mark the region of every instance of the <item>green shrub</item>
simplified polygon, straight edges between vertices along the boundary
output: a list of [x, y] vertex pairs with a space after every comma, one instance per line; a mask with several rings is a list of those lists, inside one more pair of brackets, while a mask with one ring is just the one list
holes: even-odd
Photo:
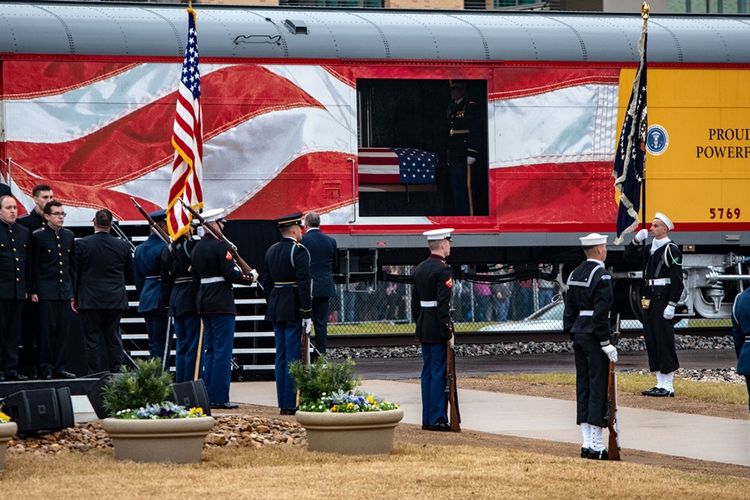
[[360, 379], [354, 375], [355, 362], [350, 359], [340, 362], [328, 361], [323, 355], [313, 363], [307, 366], [298, 361], [291, 364], [289, 370], [294, 379], [296, 386], [300, 393], [300, 403], [302, 404], [314, 402], [320, 400], [323, 395], [341, 392], [350, 392], [361, 383]]
[[107, 382], [103, 390], [103, 405], [109, 415], [114, 415], [123, 410], [139, 408], [162, 403], [170, 397], [172, 379], [170, 374], [164, 371], [160, 359], [151, 359], [147, 361], [141, 360], [135, 360], [136, 367], [132, 370], [123, 367], [122, 373], [112, 376]]

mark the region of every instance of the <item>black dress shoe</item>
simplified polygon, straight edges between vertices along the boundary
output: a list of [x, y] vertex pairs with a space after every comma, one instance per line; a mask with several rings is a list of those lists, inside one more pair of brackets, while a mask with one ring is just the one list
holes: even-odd
[[292, 408], [281, 408], [280, 411], [280, 415], [295, 415], [297, 410], [298, 409]]
[[581, 458], [587, 458], [585, 459], [591, 458], [592, 453], [593, 453], [591, 449], [587, 447], [582, 447], [581, 450], [581, 455], [580, 453]]
[[442, 432], [448, 432], [450, 431], [450, 427], [447, 423], [443, 422], [441, 422], [434, 425], [423, 425], [422, 428], [424, 430]]
[[0, 372], [0, 382], [2, 382], [6, 380], [5, 378], [5, 374], [2, 372]]
[[78, 377], [73, 373], [63, 370], [62, 371], [56, 372], [54, 374], [54, 378], [57, 379], [73, 379]]
[[224, 403], [212, 403], [211, 406], [212, 409], [224, 409], [228, 410], [235, 409], [239, 408], [239, 405], [234, 403], [228, 402]]
[[641, 394], [645, 396], [654, 396], [656, 390], [657, 392], [659, 389], [659, 388], [655, 386], [650, 389], [642, 391], [642, 393]]
[[27, 381], [28, 377], [22, 374], [18, 373], [9, 373], [4, 377], [9, 381]]
[[656, 388], [650, 395], [653, 397], [674, 397], [674, 392], [663, 388]]
[[590, 452], [587, 458], [594, 460], [608, 460], [608, 453], [607, 449], [598, 451], [590, 449]]
[[40, 380], [51, 380], [52, 378], [52, 372], [42, 372], [40, 378]]

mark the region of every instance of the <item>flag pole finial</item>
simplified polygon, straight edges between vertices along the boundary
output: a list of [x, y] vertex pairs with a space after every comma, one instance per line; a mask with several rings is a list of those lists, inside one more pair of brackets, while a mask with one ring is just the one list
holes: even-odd
[[650, 7], [648, 3], [644, 1], [641, 7], [641, 14], [644, 21], [648, 21], [650, 14]]

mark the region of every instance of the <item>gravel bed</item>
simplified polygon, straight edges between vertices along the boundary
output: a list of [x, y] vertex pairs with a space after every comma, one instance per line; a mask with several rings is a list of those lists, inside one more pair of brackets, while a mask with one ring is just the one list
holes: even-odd
[[[701, 382], [724, 382], [736, 384], [745, 384], [745, 377], [737, 374], [733, 366], [728, 368], [694, 369], [678, 369], [675, 373], [676, 377], [689, 380]], [[624, 369], [622, 373], [632, 373], [650, 375], [652, 374], [646, 369]]]
[[[204, 443], [204, 448], [241, 447], [259, 448], [265, 446], [283, 445], [302, 446], [306, 444], [306, 431], [294, 421], [264, 418], [250, 415], [225, 415], [216, 417], [217, 423], [209, 433]], [[8, 453], [56, 454], [69, 451], [86, 452], [95, 448], [103, 449], [112, 448], [111, 440], [98, 421], [78, 424], [74, 427], [50, 433], [21, 438], [15, 437], [9, 442]]]
[[[515, 342], [511, 343], [481, 344], [456, 344], [456, 356], [488, 356], [553, 353], [573, 353], [572, 342]], [[373, 358], [412, 358], [421, 356], [420, 346], [416, 345], [409, 346], [389, 347], [341, 348], [329, 349], [328, 356], [332, 359], [343, 359], [350, 357], [354, 359]], [[678, 350], [716, 350], [733, 349], [733, 342], [731, 337], [704, 337], [688, 335], [676, 335], [676, 346]], [[643, 338], [631, 339], [620, 339], [617, 350], [633, 352], [645, 350], [645, 342]]]

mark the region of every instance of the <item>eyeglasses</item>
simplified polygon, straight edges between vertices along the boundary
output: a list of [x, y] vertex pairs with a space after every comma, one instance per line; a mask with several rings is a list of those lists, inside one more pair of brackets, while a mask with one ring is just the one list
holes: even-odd
[[54, 216], [58, 216], [65, 217], [67, 214], [64, 212], [51, 212], [50, 215]]

